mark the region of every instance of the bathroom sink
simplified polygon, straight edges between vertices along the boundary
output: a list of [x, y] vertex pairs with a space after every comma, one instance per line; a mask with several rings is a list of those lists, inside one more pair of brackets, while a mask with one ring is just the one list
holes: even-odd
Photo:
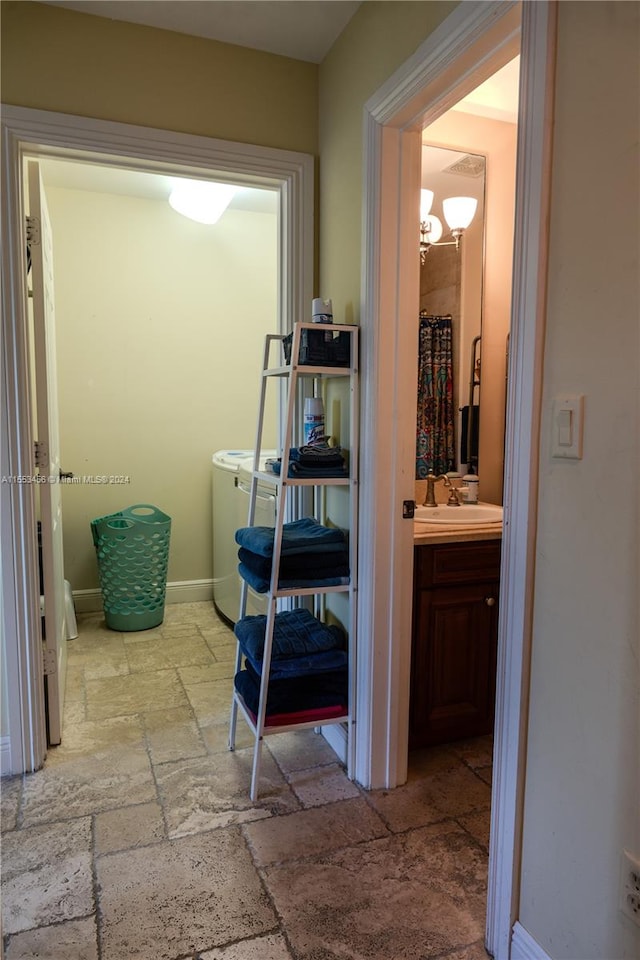
[[456, 507], [443, 504], [435, 507], [416, 506], [414, 520], [421, 523], [446, 524], [457, 524], [472, 525], [498, 523], [502, 523], [503, 510], [502, 506], [486, 503], [479, 503], [475, 504], [462, 504]]

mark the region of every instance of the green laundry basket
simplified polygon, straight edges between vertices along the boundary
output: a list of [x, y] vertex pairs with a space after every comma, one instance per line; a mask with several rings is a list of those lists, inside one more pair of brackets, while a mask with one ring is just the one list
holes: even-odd
[[155, 506], [148, 504], [136, 504], [117, 513], [91, 520], [91, 529], [98, 562], [100, 584], [106, 623], [109, 628], [118, 631], [138, 631], [153, 628], [162, 622], [164, 615], [171, 518]]

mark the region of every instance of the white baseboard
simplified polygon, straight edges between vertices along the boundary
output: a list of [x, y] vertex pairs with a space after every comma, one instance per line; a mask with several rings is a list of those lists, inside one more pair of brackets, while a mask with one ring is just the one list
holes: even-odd
[[519, 922], [516, 922], [513, 928], [511, 947], [511, 960], [553, 960], [546, 952], [522, 926]]
[[[172, 582], [167, 583], [166, 594], [166, 604], [208, 601], [213, 601], [213, 579], [199, 580]], [[100, 612], [103, 608], [102, 595], [100, 589], [73, 590], [73, 597], [76, 613]]]
[[12, 773], [11, 757], [10, 736], [2, 736], [0, 739], [0, 776], [6, 776]]
[[331, 724], [320, 728], [322, 735], [336, 753], [340, 761], [346, 764], [347, 760], [347, 736], [345, 728], [342, 724]]

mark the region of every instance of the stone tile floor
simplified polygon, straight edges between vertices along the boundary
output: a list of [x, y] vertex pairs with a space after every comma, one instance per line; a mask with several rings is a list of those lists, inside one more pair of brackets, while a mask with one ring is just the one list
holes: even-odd
[[310, 731], [267, 737], [258, 802], [248, 798], [252, 754], [250, 734], [240, 717], [236, 752], [226, 749], [235, 646], [232, 632], [218, 619], [211, 603], [169, 605], [161, 628], [135, 634], [106, 630], [101, 614], [79, 616], [80, 637], [68, 643], [67, 701], [63, 744], [50, 750], [44, 768], [34, 774], [2, 780], [2, 925], [6, 960], [433, 960], [483, 960], [492, 747], [488, 737], [412, 754], [408, 784], [393, 790], [364, 791], [349, 779], [324, 739]]

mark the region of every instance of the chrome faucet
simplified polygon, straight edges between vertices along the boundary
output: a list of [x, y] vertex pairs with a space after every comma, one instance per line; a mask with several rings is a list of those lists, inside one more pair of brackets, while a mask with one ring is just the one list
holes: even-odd
[[441, 474], [437, 476], [430, 471], [425, 479], [427, 484], [425, 498], [422, 505], [428, 507], [437, 507], [437, 503], [435, 497], [435, 484], [441, 480], [445, 481], [445, 485], [451, 486], [449, 477], [445, 474]]

